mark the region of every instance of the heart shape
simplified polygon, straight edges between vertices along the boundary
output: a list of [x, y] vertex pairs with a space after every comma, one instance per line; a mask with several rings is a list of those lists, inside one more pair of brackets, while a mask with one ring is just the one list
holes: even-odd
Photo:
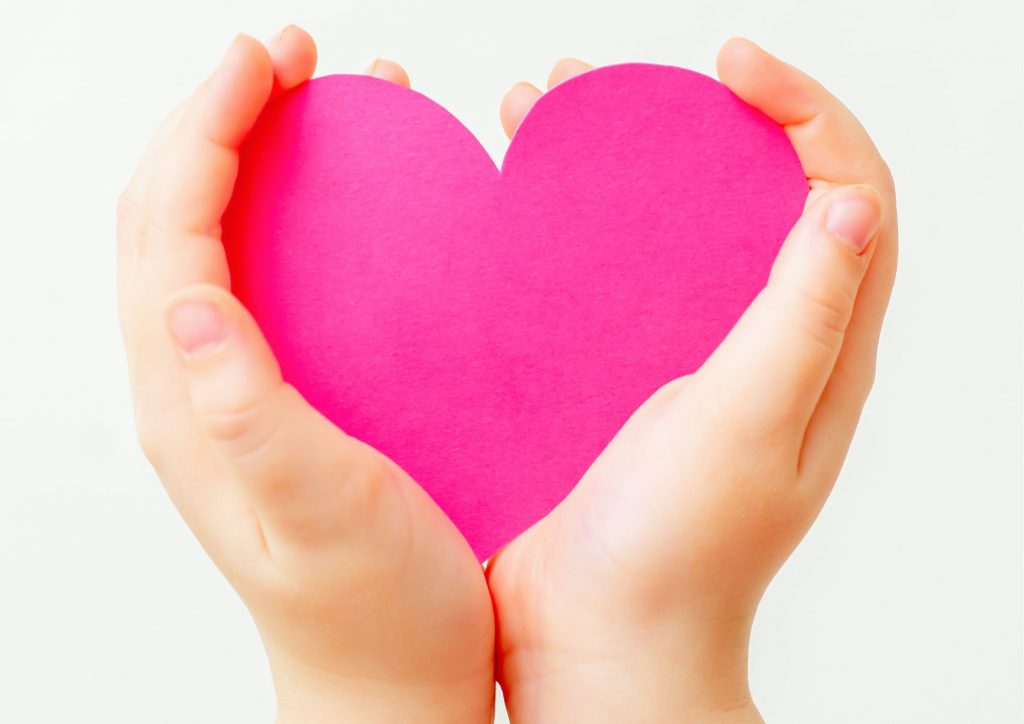
[[444, 109], [421, 94], [367, 76], [337, 75], [315, 79], [271, 102], [243, 147], [238, 182], [223, 226], [234, 291], [253, 313], [280, 361], [285, 378], [338, 427], [386, 453], [424, 487], [464, 534], [481, 561], [550, 511], [571, 489], [633, 411], [662, 384], [698, 368], [763, 286], [781, 242], [801, 212], [809, 189], [799, 161], [782, 128], [713, 79], [684, 69], [645, 63], [599, 68], [567, 81], [541, 97], [517, 131], [499, 171], [473, 135]]

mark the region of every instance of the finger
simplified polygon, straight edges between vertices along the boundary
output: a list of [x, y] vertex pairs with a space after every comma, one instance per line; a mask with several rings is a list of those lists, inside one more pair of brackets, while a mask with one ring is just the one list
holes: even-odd
[[394, 83], [407, 88], [411, 87], [409, 76], [403, 67], [397, 63], [386, 59], [376, 58], [368, 67], [366, 71], [367, 75]]
[[853, 114], [818, 82], [794, 67], [776, 58], [748, 40], [735, 38], [727, 42], [720, 51], [717, 62], [718, 74], [723, 83], [746, 102], [760, 110], [784, 127], [799, 157], [808, 178], [840, 184], [870, 183], [884, 193], [888, 188], [885, 164], [870, 137]]
[[549, 90], [553, 88], [557, 85], [571, 78], [593, 69], [594, 66], [574, 58], [564, 58], [555, 63], [547, 81], [547, 86]]
[[131, 182], [122, 194], [118, 208], [119, 283], [122, 314], [130, 337], [140, 314], [147, 317], [154, 306], [172, 290], [186, 284], [201, 282], [227, 284], [227, 266], [219, 240], [219, 222], [231, 193], [237, 171], [237, 147], [258, 116], [268, 96], [274, 78], [270, 58], [264, 46], [248, 36], [238, 36], [215, 72], [156, 134]]
[[361, 443], [345, 435], [304, 401], [295, 389], [283, 381], [276, 360], [253, 319], [236, 298], [217, 286], [198, 284], [179, 291], [168, 302], [165, 315], [166, 328], [179, 356], [192, 409], [201, 433], [232, 472], [263, 522], [273, 533], [295, 539], [339, 528], [339, 515], [363, 515], [378, 486], [384, 484], [389, 474], [382, 457]]
[[872, 261], [859, 290], [856, 303], [834, 371], [809, 426], [800, 459], [820, 474], [834, 479], [850, 441], [872, 383], [881, 326], [894, 281], [897, 262], [897, 219], [894, 188], [891, 173], [864, 129], [849, 110], [812, 78], [743, 39], [732, 39], [722, 48], [718, 60], [719, 78], [739, 96], [783, 125], [813, 186], [827, 187], [831, 184], [867, 183], [880, 192], [884, 216], [873, 252]]
[[507, 137], [511, 139], [514, 133], [532, 106], [542, 95], [541, 91], [531, 84], [524, 82], [518, 82], [505, 94], [500, 105], [500, 117], [503, 129]]
[[[506, 94], [502, 100], [500, 108], [500, 115], [502, 126], [507, 136], [511, 139], [520, 124], [534, 104], [542, 95], [541, 91], [531, 84], [524, 82], [520, 82], [513, 86]], [[549, 89], [562, 82], [593, 68], [593, 66], [572, 58], [566, 58], [557, 62], [548, 77], [547, 85]]]
[[840, 353], [857, 294], [871, 257], [871, 243], [881, 222], [882, 206], [877, 192], [866, 186], [834, 188], [811, 204], [785, 240], [767, 284], [723, 342], [697, 373], [702, 387], [712, 391], [717, 408], [741, 434], [761, 438], [765, 432], [779, 431], [788, 439], [800, 441]]
[[237, 170], [238, 147], [255, 122], [269, 95], [274, 80], [272, 63], [266, 48], [253, 38], [241, 34], [232, 44], [217, 70], [199, 88], [184, 106], [171, 133], [161, 135], [161, 142], [149, 152], [126, 193], [146, 214], [153, 224], [168, 232], [210, 234], [215, 232], [232, 191]]
[[294, 25], [288, 25], [269, 40], [267, 46], [274, 72], [274, 83], [272, 96], [295, 87], [307, 80], [313, 75], [317, 62], [317, 49], [313, 38], [304, 30]]
[[184, 392], [168, 359], [167, 341], [157, 318], [164, 299], [175, 290], [194, 283], [228, 284], [227, 264], [219, 236], [219, 221], [229, 199], [237, 172], [238, 146], [255, 121], [269, 95], [273, 79], [272, 61], [264, 45], [245, 35], [237, 37], [214, 73], [158, 132], [118, 205], [118, 268], [119, 306], [140, 429], [153, 430], [146, 435], [159, 436], [155, 419], [164, 419], [168, 410], [181, 406]]

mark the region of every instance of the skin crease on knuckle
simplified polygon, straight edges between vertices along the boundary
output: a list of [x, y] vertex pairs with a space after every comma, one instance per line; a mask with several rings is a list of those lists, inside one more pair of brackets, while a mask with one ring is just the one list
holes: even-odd
[[129, 265], [133, 270], [140, 254], [140, 249], [146, 247], [146, 238], [150, 231], [147, 216], [135, 198], [133, 186], [129, 186], [122, 193], [118, 199], [116, 210], [119, 265], [124, 277], [124, 266]]
[[806, 312], [799, 317], [806, 339], [821, 346], [823, 351], [838, 353], [842, 345], [850, 319], [850, 313], [853, 307], [853, 299], [848, 292], [836, 288], [826, 289], [804, 286], [796, 289], [797, 305]]
[[273, 445], [276, 436], [281, 433], [282, 426], [275, 423], [281, 407], [279, 403], [280, 391], [276, 390], [270, 395], [255, 397], [229, 409], [204, 411], [200, 417], [200, 424], [206, 436], [218, 445], [224, 447], [232, 457], [238, 458], [255, 456]]

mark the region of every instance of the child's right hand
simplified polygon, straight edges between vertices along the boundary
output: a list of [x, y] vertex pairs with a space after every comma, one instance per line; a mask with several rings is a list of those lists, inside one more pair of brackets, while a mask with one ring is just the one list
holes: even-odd
[[[482, 569], [462, 536], [417, 484], [383, 455], [344, 434], [307, 404], [282, 378], [274, 357], [250, 315], [228, 291], [228, 270], [219, 235], [221, 217], [236, 179], [239, 146], [271, 94], [308, 80], [315, 66], [316, 50], [306, 32], [289, 26], [267, 47], [243, 35], [234, 42], [218, 70], [170, 117], [152, 141], [118, 208], [119, 303], [140, 439], [182, 516], [250, 609], [268, 652], [279, 701], [279, 722], [290, 721], [490, 721], [493, 707], [493, 614]], [[382, 60], [370, 70], [376, 76], [407, 85], [405, 72]]]

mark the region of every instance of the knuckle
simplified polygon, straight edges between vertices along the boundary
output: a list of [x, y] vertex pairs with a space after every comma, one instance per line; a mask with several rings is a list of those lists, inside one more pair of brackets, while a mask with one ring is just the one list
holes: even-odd
[[807, 337], [831, 350], [839, 348], [845, 335], [854, 301], [854, 295], [844, 288], [831, 288], [827, 289], [805, 288], [799, 292], [799, 302], [802, 309], [803, 329]]
[[158, 473], [164, 470], [167, 459], [165, 437], [161, 430], [144, 418], [136, 416], [136, 437], [141, 451], [150, 464]]
[[721, 431], [734, 431], [741, 427], [742, 415], [736, 408], [733, 396], [728, 387], [728, 382], [715, 375], [709, 375], [698, 372], [700, 383], [689, 388], [685, 397], [685, 405], [692, 410], [695, 417], [700, 422], [699, 429], [709, 431], [713, 435]]
[[134, 199], [132, 190], [129, 186], [118, 196], [116, 207], [116, 213], [118, 236], [120, 238], [124, 237], [126, 232], [133, 231], [138, 227], [141, 214], [140, 208], [136, 200]]
[[213, 442], [225, 449], [233, 456], [244, 457], [253, 455], [271, 445], [279, 427], [275, 422], [276, 416], [272, 413], [273, 397], [255, 396], [239, 400], [236, 404], [221, 408], [204, 410], [202, 416], [202, 426], [204, 434]]
[[873, 186], [884, 196], [893, 196], [895, 192], [895, 185], [891, 168], [880, 155], [876, 154], [858, 161], [854, 170], [854, 176]]
[[872, 159], [871, 168], [875, 177], [888, 188], [894, 187], [894, 178], [891, 167], [887, 161], [879, 154]]
[[116, 215], [119, 223], [133, 223], [137, 217], [138, 213], [138, 206], [131, 194], [130, 187], [124, 189], [118, 197], [116, 208]]
[[171, 235], [171, 231], [154, 218], [152, 198], [140, 198], [133, 181], [119, 196], [116, 207], [118, 251], [127, 258], [137, 259], [148, 254], [157, 240]]
[[381, 501], [383, 492], [393, 471], [388, 466], [383, 459], [376, 455], [361, 456], [358, 464], [350, 466], [346, 479], [345, 485], [347, 498], [355, 503], [352, 509], [367, 510], [375, 510]]
[[886, 184], [889, 190], [894, 191], [895, 189], [895, 179], [891, 167], [887, 161], [880, 157], [878, 161], [879, 165], [879, 170], [881, 177]]
[[833, 372], [831, 383], [842, 388], [843, 393], [851, 408], [860, 409], [872, 390], [876, 379], [876, 365], [873, 358], [869, 362], [860, 364], [843, 363], [837, 364]]
[[695, 417], [700, 423], [700, 429], [712, 431], [729, 430], [736, 430], [738, 426], [736, 413], [729, 401], [729, 397], [723, 386], [722, 381], [714, 376], [705, 376], [699, 389], [701, 394], [693, 394], [688, 396], [687, 403], [694, 411]]
[[148, 216], [134, 194], [133, 190], [129, 187], [122, 192], [118, 199], [116, 208], [117, 226], [117, 237], [119, 252], [126, 256], [137, 257], [144, 251], [152, 234], [152, 226]]
[[670, 407], [675, 406], [682, 403], [692, 385], [692, 375], [684, 375], [684, 376], [676, 378], [663, 385], [651, 395], [646, 404], [655, 408]]
[[875, 364], [871, 364], [865, 368], [860, 370], [856, 384], [856, 393], [860, 399], [866, 399], [869, 395], [874, 387], [877, 376], [877, 372]]

